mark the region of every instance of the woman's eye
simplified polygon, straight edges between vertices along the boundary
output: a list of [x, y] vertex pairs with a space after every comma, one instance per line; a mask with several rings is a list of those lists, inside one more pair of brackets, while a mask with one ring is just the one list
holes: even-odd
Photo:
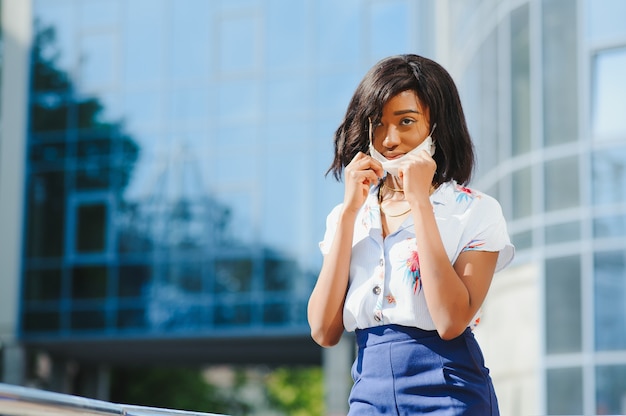
[[413, 119], [407, 118], [403, 118], [400, 123], [401, 125], [406, 126], [411, 124], [415, 121]]

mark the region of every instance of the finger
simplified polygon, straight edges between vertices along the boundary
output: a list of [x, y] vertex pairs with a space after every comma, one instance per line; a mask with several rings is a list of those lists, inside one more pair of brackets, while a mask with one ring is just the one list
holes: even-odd
[[384, 175], [384, 170], [381, 163], [371, 157], [369, 157], [371, 164], [370, 168], [372, 169], [378, 178], [382, 178]]
[[360, 161], [362, 169], [368, 169], [372, 170], [379, 179], [384, 176], [384, 170], [381, 163], [370, 156], [363, 154], [364, 158]]
[[349, 164], [355, 163], [364, 158], [364, 157], [368, 157], [366, 154], [360, 151], [359, 151], [352, 159], [350, 163]]
[[365, 176], [368, 185], [376, 184], [380, 179], [380, 177], [372, 170], [368, 170], [365, 172]]
[[360, 169], [358, 170], [350, 170], [348, 173], [351, 181], [361, 184], [365, 184], [369, 185], [376, 182], [380, 179], [373, 170], [369, 169]]

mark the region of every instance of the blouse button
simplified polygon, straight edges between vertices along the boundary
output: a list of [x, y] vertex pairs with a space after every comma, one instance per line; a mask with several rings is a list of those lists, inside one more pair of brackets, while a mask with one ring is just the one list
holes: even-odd
[[375, 295], [379, 295], [381, 293], [381, 289], [380, 286], [375, 286], [372, 290]]
[[384, 260], [381, 258], [379, 261], [379, 265], [382, 267], [384, 264]]

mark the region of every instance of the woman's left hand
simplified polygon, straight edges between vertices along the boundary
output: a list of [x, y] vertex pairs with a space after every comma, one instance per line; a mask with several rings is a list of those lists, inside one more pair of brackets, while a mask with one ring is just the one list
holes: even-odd
[[420, 152], [415, 156], [409, 159], [399, 170], [399, 176], [402, 181], [405, 197], [409, 202], [429, 197], [433, 178], [437, 167], [435, 160], [425, 150]]

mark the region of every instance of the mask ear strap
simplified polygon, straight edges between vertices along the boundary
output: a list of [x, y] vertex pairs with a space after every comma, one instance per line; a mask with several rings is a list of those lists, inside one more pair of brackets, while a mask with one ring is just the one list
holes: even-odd
[[371, 117], [368, 117], [369, 126], [368, 129], [369, 140], [369, 144], [373, 146], [372, 127], [372, 122]]
[[429, 135], [432, 139], [432, 134], [437, 126], [437, 125], [438, 124], [434, 123], [432, 128], [429, 134]]

